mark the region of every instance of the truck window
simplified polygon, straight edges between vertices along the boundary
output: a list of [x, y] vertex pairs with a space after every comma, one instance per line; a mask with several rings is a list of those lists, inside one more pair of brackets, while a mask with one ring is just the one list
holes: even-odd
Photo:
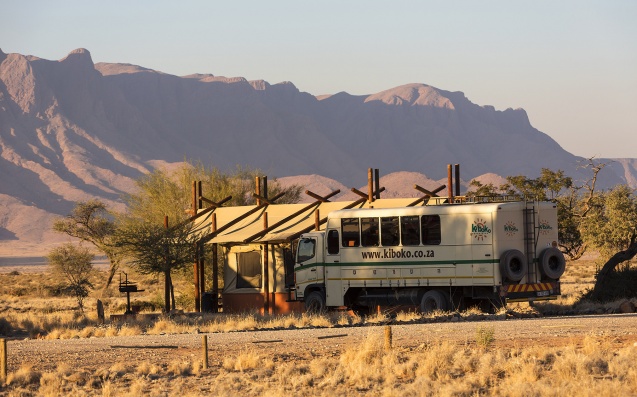
[[404, 216], [400, 217], [401, 227], [401, 240], [403, 246], [412, 246], [420, 244], [420, 237], [419, 216]]
[[367, 247], [374, 247], [379, 245], [379, 222], [378, 218], [361, 218], [361, 238], [362, 246]]
[[342, 240], [342, 247], [356, 247], [360, 246], [360, 237], [359, 222], [359, 218], [344, 218], [341, 220]]
[[381, 220], [381, 240], [382, 246], [399, 246], [399, 217], [382, 217]]
[[339, 252], [339, 234], [338, 230], [330, 230], [327, 235], [327, 253], [333, 255], [338, 254]]
[[421, 218], [421, 227], [422, 243], [425, 245], [439, 245], [441, 242], [441, 224], [439, 215], [423, 215]]
[[315, 240], [308, 238], [304, 238], [299, 241], [297, 253], [297, 262], [302, 263], [310, 259], [312, 259], [315, 255]]

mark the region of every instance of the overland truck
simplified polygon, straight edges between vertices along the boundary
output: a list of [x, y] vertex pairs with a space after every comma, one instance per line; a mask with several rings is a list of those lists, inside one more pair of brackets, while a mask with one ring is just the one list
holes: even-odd
[[565, 259], [558, 247], [557, 205], [551, 202], [524, 201], [494, 202], [429, 205], [416, 207], [352, 209], [340, 210], [329, 213], [324, 230], [306, 233], [300, 236], [296, 251], [294, 291], [297, 300], [305, 301], [306, 310], [314, 312], [340, 307], [361, 311], [381, 306], [416, 306], [423, 312], [458, 309], [476, 305], [486, 310], [513, 302], [556, 299], [560, 292], [560, 278], [565, 270]]

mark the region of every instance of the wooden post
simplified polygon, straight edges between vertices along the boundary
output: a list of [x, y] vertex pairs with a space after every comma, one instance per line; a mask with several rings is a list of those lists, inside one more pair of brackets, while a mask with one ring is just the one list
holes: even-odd
[[379, 170], [377, 167], [374, 171], [374, 188], [376, 192], [375, 198], [378, 199], [380, 199], [380, 185], [379, 178], [380, 180], [379, 174]]
[[460, 166], [459, 164], [455, 164], [455, 194], [456, 196], [460, 196]]
[[[199, 278], [200, 302], [203, 298], [204, 294], [206, 290], [205, 277], [205, 246], [201, 241], [198, 245], [198, 251], [199, 263], [198, 268], [199, 274]], [[203, 309], [203, 304], [201, 306]]]
[[318, 231], [320, 230], [320, 210], [317, 208], [315, 212], [315, 230]]
[[[212, 247], [212, 278], [213, 308], [213, 312], [217, 314], [219, 305], [218, 306], [219, 282], [218, 257], [218, 244], [214, 243]], [[215, 232], [217, 229], [216, 213], [213, 213], [211, 220], [211, 232]]]
[[0, 338], [0, 378], [1, 384], [2, 384], [6, 383], [7, 377], [7, 343], [6, 339], [2, 338], [1, 340]]
[[370, 203], [374, 201], [373, 176], [373, 169], [369, 167], [368, 172], [368, 200]]
[[[264, 275], [263, 279], [264, 283], [264, 315], [270, 314], [270, 305], [269, 276], [269, 253], [268, 255], [269, 247], [267, 242], [263, 244], [264, 256], [263, 265]], [[268, 226], [268, 213], [264, 211], [263, 218], [263, 224], [265, 230]]]
[[208, 356], [208, 344], [207, 335], [203, 335], [202, 338], [202, 355], [203, 369], [208, 369], [209, 365]]
[[261, 205], [261, 201], [259, 197], [257, 196], [261, 196], [261, 181], [260, 183], [261, 178], [257, 176], [256, 178], [255, 176], [255, 194], [257, 195], [256, 204], [257, 206]]
[[202, 209], [203, 207], [203, 201], [202, 196], [203, 198], [202, 185], [202, 181], [198, 181], [198, 209]]
[[268, 180], [267, 176], [263, 176], [262, 179], [263, 186], [262, 191], [263, 197], [266, 199], [268, 199]]
[[448, 176], [448, 185], [447, 183], [448, 189], [448, 203], [451, 204], [454, 202], [453, 193], [453, 184], [452, 165], [448, 164], [447, 168]]
[[385, 338], [385, 350], [389, 351], [390, 350], [392, 349], [392, 330], [390, 325], [386, 325], [384, 330]]
[[[164, 272], [165, 278], [165, 292], [164, 296], [165, 300], [165, 305], [164, 310], [167, 314], [171, 309], [170, 296], [170, 287], [171, 283], [170, 276], [170, 271], [168, 268], [168, 260], [169, 262], [168, 253], [168, 248], [166, 245], [165, 250], [165, 254], [166, 268]], [[168, 217], [166, 214], [164, 220], [164, 225], [165, 229], [168, 229]]]
[[[195, 243], [195, 256], [193, 266], [194, 299], [195, 307], [195, 312], [200, 312], [201, 310], [200, 278], [199, 269], [200, 258], [199, 257], [200, 251], [197, 243]], [[200, 195], [198, 192], [198, 185], [196, 181], [192, 181], [192, 206], [191, 211], [193, 216], [197, 215], [198, 203], [198, 198]]]

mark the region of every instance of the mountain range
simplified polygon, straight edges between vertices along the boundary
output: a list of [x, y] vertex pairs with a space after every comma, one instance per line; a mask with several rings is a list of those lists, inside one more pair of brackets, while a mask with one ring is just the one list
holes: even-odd
[[[0, 256], [40, 255], [65, 237], [50, 232], [51, 219], [68, 214], [77, 201], [97, 197], [116, 209], [123, 210], [121, 195], [134, 189], [134, 180], [153, 169], [189, 160], [224, 169], [234, 169], [236, 165], [249, 165], [284, 183], [300, 183], [319, 193], [336, 188], [366, 185], [367, 168], [379, 168], [389, 196], [410, 196], [414, 182], [430, 188], [445, 182], [447, 164], [461, 164], [463, 184], [477, 177], [492, 181], [507, 175], [538, 176], [541, 168], [560, 169], [578, 180], [586, 180], [591, 174], [578, 167], [587, 160], [565, 151], [550, 137], [532, 126], [524, 109], [497, 110], [491, 106], [476, 106], [461, 92], [450, 92], [424, 84], [408, 84], [370, 95], [337, 94], [316, 96], [300, 91], [291, 82], [272, 83], [204, 74], [176, 76], [134, 65], [115, 63], [94, 63], [88, 50], [76, 49], [60, 60], [47, 60], [29, 55], [0, 53]], [[637, 188], [637, 159], [596, 159], [610, 164], [599, 178], [603, 188], [624, 182]]]

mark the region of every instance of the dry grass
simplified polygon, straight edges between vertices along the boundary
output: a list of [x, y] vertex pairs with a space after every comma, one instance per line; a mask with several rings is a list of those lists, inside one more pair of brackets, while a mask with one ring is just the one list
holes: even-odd
[[321, 356], [296, 360], [286, 360], [264, 355], [255, 349], [247, 349], [203, 371], [199, 363], [186, 360], [175, 361], [163, 367], [147, 363], [134, 367], [121, 363], [91, 372], [62, 365], [55, 372], [39, 374], [26, 367], [12, 373], [4, 392], [8, 395], [99, 395], [103, 396], [138, 395], [180, 395], [187, 396], [210, 395], [278, 396], [301, 395], [334, 396], [364, 395], [383, 396], [468, 396], [483, 395], [516, 396], [520, 395], [539, 396], [566, 395], [603, 396], [635, 395], [637, 391], [637, 346], [613, 347], [611, 341], [600, 337], [587, 336], [581, 344], [549, 349], [540, 346], [491, 348], [485, 349], [477, 343], [456, 344], [446, 341], [424, 345], [416, 349], [400, 348], [385, 350], [381, 332], [369, 335], [365, 340], [335, 356]]

